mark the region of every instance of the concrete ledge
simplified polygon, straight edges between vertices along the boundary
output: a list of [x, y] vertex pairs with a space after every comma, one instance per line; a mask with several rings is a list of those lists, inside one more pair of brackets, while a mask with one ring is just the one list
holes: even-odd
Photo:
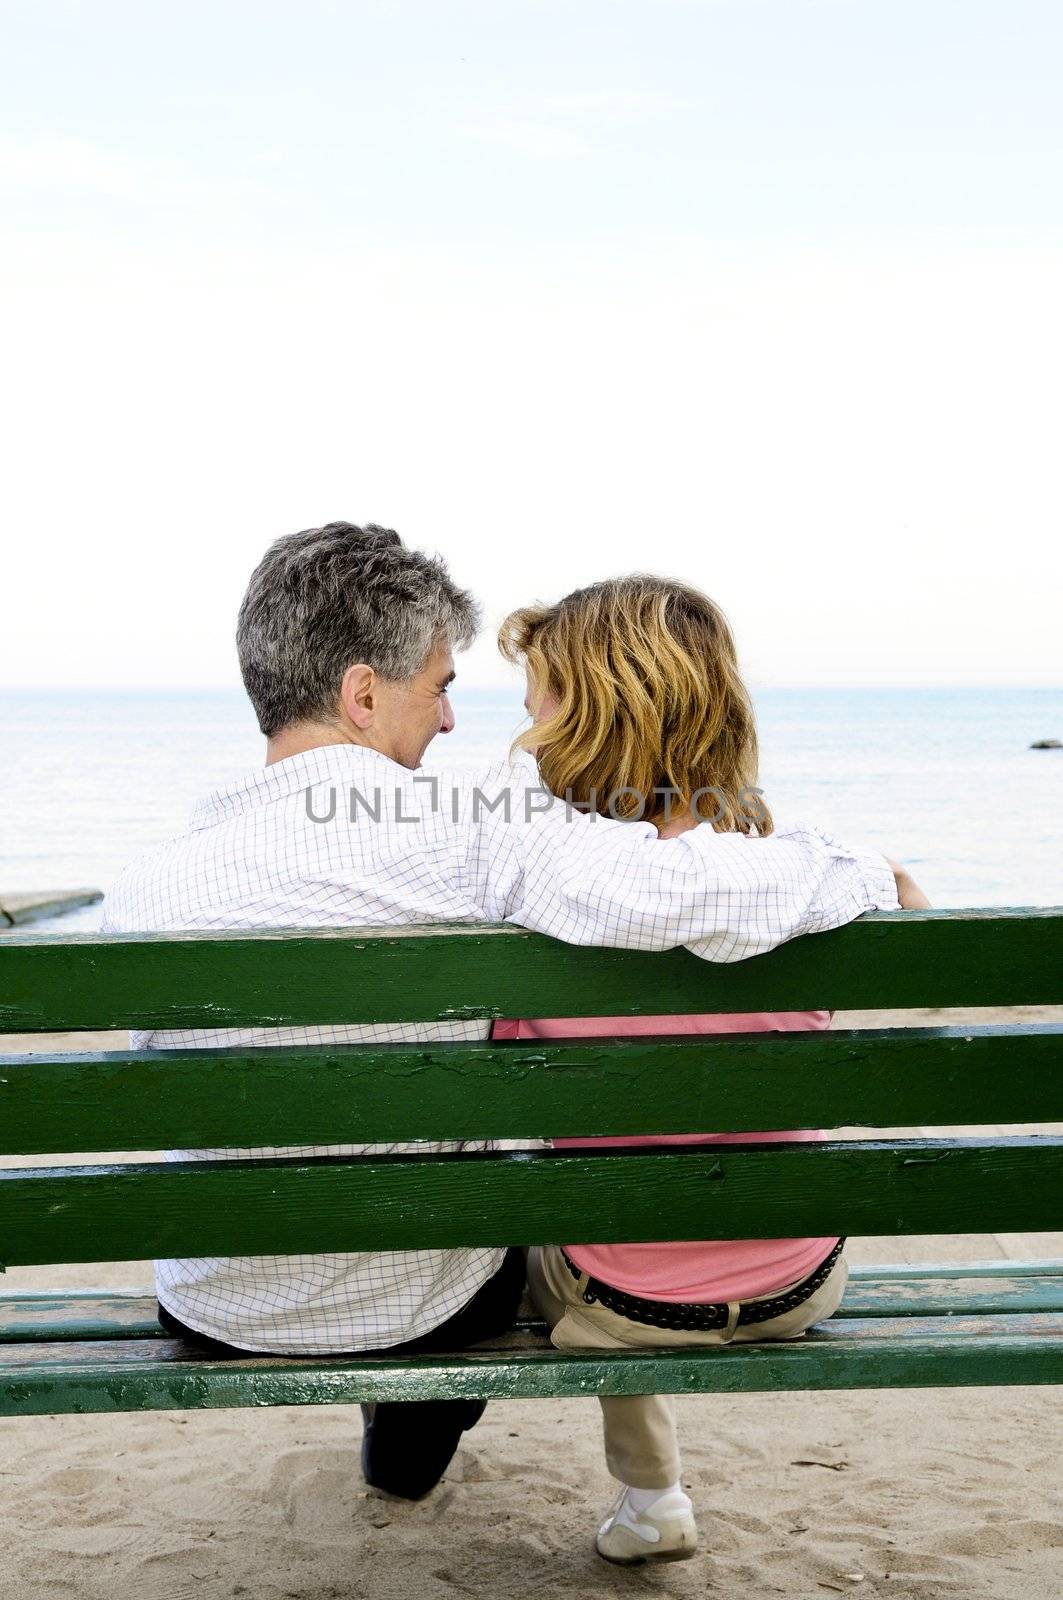
[[54, 916], [82, 907], [96, 903], [104, 898], [101, 890], [91, 888], [56, 890], [44, 892], [22, 892], [0, 893], [0, 928], [16, 926]]

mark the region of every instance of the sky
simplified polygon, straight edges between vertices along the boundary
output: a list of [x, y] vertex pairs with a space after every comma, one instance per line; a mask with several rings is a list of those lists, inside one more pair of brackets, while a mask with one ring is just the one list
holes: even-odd
[[380, 521], [447, 559], [454, 577], [483, 598], [489, 627], [458, 669], [464, 684], [506, 682], [491, 633], [507, 609], [622, 571], [655, 570], [702, 586], [726, 609], [752, 685], [1063, 684], [1063, 8], [1052, 0], [372, 0], [183, 4], [0, 0], [0, 686], [78, 688], [235, 686], [234, 617], [249, 573], [273, 537], [336, 518]]

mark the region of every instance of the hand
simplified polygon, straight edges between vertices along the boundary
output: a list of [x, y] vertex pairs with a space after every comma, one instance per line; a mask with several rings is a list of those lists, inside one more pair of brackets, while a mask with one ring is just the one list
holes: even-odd
[[898, 900], [902, 909], [929, 909], [932, 905], [922, 890], [903, 866], [890, 858], [885, 858], [894, 873], [896, 883]]

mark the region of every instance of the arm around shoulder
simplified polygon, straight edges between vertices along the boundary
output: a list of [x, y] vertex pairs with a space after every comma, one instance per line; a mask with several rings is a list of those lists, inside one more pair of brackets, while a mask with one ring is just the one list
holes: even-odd
[[676, 838], [661, 841], [652, 825], [588, 816], [539, 790], [531, 809], [516, 794], [507, 819], [500, 811], [482, 812], [472, 831], [479, 894], [485, 911], [574, 944], [662, 950], [685, 945], [705, 960], [733, 961], [768, 950], [799, 934], [839, 926], [868, 910], [897, 908], [896, 881], [887, 860], [876, 851], [848, 848], [816, 828], [796, 827], [764, 838], [715, 833], [706, 823]]

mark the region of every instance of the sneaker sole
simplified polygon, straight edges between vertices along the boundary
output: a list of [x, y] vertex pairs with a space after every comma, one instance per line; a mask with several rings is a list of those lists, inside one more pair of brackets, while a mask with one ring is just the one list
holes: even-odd
[[658, 1552], [651, 1548], [629, 1554], [609, 1554], [596, 1542], [595, 1546], [597, 1554], [610, 1564], [626, 1566], [680, 1561], [694, 1557], [698, 1551], [696, 1538], [680, 1546]]

